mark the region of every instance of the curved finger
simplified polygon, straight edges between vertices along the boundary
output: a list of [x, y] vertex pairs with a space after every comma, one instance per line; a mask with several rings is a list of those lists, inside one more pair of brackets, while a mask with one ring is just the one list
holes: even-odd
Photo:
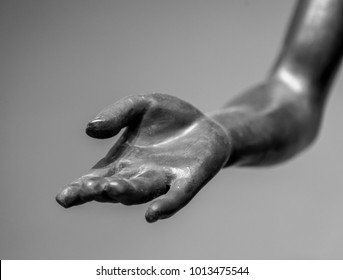
[[80, 179], [64, 188], [56, 197], [56, 201], [63, 207], [67, 208], [85, 203], [94, 200], [102, 202], [111, 202], [113, 203], [118, 202], [113, 198], [107, 196], [106, 192], [106, 188], [109, 183], [105, 178], [99, 177], [89, 177]]
[[112, 198], [123, 204], [128, 205], [139, 204], [144, 203], [153, 199], [161, 195], [166, 193], [169, 189], [169, 185], [164, 175], [155, 171], [148, 171], [139, 176], [128, 179], [116, 178], [109, 179], [110, 183], [106, 190], [107, 195]]
[[173, 215], [182, 208], [194, 197], [197, 192], [199, 188], [195, 188], [192, 184], [191, 180], [183, 178], [175, 181], [172, 185], [170, 191], [166, 194], [162, 196], [150, 204], [145, 216], [147, 221], [151, 223], [156, 221], [160, 219], [164, 219], [169, 217]]
[[97, 115], [95, 119], [88, 124], [86, 130], [86, 134], [94, 138], [102, 139], [109, 138], [118, 134], [121, 129], [138, 120], [146, 108], [148, 103], [145, 97], [141, 95], [133, 96], [126, 97], [109, 106], [105, 108]]
[[100, 202], [110, 202], [114, 203], [119, 202], [126, 205], [139, 204], [149, 201], [165, 193], [169, 190], [169, 186], [164, 174], [154, 171], [147, 171], [140, 175], [129, 179], [125, 179], [118, 177], [84, 177], [79, 179], [62, 190], [56, 197], [57, 202], [64, 207], [67, 208], [85, 203], [94, 200]]

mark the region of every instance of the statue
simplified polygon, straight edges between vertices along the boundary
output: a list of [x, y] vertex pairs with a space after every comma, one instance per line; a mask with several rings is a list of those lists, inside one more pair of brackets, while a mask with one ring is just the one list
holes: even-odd
[[192, 105], [173, 96], [157, 93], [127, 97], [104, 109], [86, 128], [86, 133], [93, 138], [108, 138], [118, 134], [120, 130], [127, 128], [105, 157], [98, 162], [88, 173], [67, 186], [57, 195], [56, 201], [66, 208], [91, 201], [119, 203], [127, 205], [145, 203], [151, 201], [145, 216], [148, 222], [153, 222], [170, 217], [190, 202], [200, 189], [224, 167], [233, 166], [264, 166], [280, 163], [296, 155], [310, 145], [318, 133], [327, 95], [340, 62], [343, 50], [343, 0], [303, 0], [298, 3], [281, 51], [272, 70], [265, 81], [233, 99], [223, 108], [210, 114], [205, 115]]

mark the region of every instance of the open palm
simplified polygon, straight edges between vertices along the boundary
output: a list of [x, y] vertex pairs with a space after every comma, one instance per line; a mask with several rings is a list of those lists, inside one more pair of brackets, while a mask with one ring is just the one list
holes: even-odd
[[108, 138], [117, 134], [122, 128], [127, 127], [124, 132], [105, 157], [98, 162], [88, 173], [67, 186], [57, 195], [56, 199], [63, 207], [69, 207], [91, 201], [121, 203], [127, 205], [144, 203], [155, 199], [150, 205], [146, 213], [146, 220], [150, 222], [169, 217], [186, 205], [207, 182], [219, 171], [228, 160], [230, 149], [228, 136], [220, 126], [191, 105], [175, 97], [163, 94], [154, 93], [127, 97], [104, 109], [93, 122], [89, 123], [85, 133], [96, 138]]

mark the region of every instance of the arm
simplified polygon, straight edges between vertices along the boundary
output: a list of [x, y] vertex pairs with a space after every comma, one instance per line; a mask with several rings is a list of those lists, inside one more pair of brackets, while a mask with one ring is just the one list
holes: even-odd
[[274, 164], [288, 159], [309, 145], [314, 139], [318, 131], [326, 97], [342, 56], [343, 48], [343, 0], [305, 0], [298, 3], [280, 54], [270, 74], [264, 83], [242, 94], [227, 104], [225, 108], [209, 115], [221, 124], [231, 137], [232, 153], [226, 165], [257, 166]]
[[90, 171], [61, 190], [55, 199], [65, 208], [92, 201], [118, 203], [128, 205], [144, 203], [153, 200], [146, 211], [146, 221], [151, 222], [170, 217], [186, 205], [208, 181], [212, 178], [225, 166], [235, 165], [258, 166], [278, 163], [291, 157], [310, 144], [318, 130], [326, 95], [342, 54], [343, 14], [343, 0], [305, 0], [300, 1], [280, 55], [271, 73], [264, 83], [242, 94], [227, 104], [225, 108], [206, 116], [190, 104], [172, 96], [161, 94], [149, 94], [127, 97], [103, 109], [86, 129], [87, 134], [95, 138], [108, 138], [114, 136], [122, 129], [127, 128], [105, 157], [98, 162]]

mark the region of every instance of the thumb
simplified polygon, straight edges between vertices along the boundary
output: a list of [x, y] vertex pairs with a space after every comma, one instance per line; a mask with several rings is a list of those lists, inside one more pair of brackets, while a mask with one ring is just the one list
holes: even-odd
[[116, 135], [123, 128], [139, 120], [141, 116], [144, 112], [147, 107], [148, 103], [147, 99], [142, 95], [135, 96], [126, 97], [109, 106], [105, 108], [98, 114], [94, 120], [88, 123], [86, 130], [86, 134], [94, 138], [103, 139], [112, 137]]

